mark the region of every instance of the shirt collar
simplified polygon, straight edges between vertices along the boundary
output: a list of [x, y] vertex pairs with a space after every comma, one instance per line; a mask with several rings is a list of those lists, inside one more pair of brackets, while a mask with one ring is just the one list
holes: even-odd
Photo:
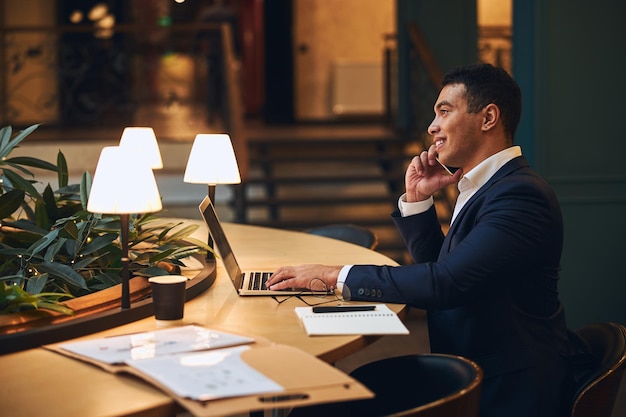
[[522, 155], [521, 148], [520, 146], [512, 146], [497, 153], [484, 160], [467, 173], [466, 173], [458, 184], [459, 191], [471, 189], [477, 189], [481, 187], [503, 166], [512, 159]]

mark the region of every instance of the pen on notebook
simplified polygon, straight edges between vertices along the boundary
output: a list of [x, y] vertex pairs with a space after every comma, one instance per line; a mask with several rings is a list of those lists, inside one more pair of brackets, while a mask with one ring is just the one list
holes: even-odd
[[346, 312], [374, 311], [377, 307], [374, 305], [355, 305], [353, 306], [316, 306], [312, 308], [313, 313], [325, 313]]

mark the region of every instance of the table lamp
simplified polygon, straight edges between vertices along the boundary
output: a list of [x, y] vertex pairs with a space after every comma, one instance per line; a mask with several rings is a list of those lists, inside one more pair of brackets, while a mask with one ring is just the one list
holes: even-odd
[[[215, 189], [217, 184], [237, 184], [241, 182], [240, 175], [233, 147], [229, 135], [225, 134], [199, 134], [195, 137], [184, 174], [184, 182], [191, 183], [208, 184], [208, 195], [212, 202], [215, 203]], [[208, 240], [208, 244], [212, 249], [213, 245], [212, 237], [209, 231]], [[209, 259], [213, 255], [209, 252], [207, 256]]]
[[155, 133], [153, 129], [149, 127], [126, 127], [124, 130], [119, 143], [119, 146], [123, 148], [128, 149], [129, 153], [140, 157], [146, 161], [152, 169], [159, 169], [163, 168], [162, 160]]
[[160, 211], [162, 207], [161, 199], [153, 171], [144, 158], [138, 158], [133, 153], [122, 147], [109, 146], [102, 149], [92, 183], [87, 206], [87, 211], [95, 213], [120, 214], [120, 239], [122, 247], [121, 259], [122, 263], [122, 294], [121, 303], [122, 309], [130, 309], [129, 266], [130, 261], [128, 248], [129, 232], [129, 216], [133, 213], [148, 213]]

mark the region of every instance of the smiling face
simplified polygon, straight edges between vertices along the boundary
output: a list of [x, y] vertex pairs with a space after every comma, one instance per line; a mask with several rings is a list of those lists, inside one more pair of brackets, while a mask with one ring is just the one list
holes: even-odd
[[450, 166], [463, 168], [464, 172], [468, 172], [485, 158], [485, 142], [484, 131], [485, 109], [475, 113], [468, 113], [465, 95], [466, 89], [464, 84], [457, 83], [445, 86], [441, 91], [434, 107], [435, 117], [428, 129], [428, 133], [432, 135], [436, 150], [442, 163]]

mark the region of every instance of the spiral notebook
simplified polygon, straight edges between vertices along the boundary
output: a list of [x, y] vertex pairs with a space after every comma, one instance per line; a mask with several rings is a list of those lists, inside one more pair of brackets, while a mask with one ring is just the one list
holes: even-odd
[[409, 331], [396, 314], [386, 304], [375, 304], [376, 308], [372, 311], [350, 312], [326, 313], [314, 313], [311, 307], [296, 307], [295, 312], [302, 322], [308, 335], [310, 336], [335, 335], [376, 335], [409, 334]]

